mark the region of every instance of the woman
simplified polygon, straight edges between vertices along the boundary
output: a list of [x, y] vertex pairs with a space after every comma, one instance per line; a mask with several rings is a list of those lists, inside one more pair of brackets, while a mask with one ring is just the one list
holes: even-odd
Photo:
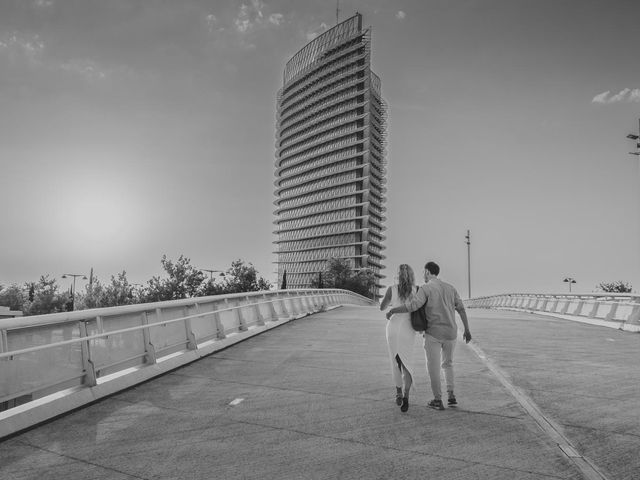
[[[411, 325], [409, 313], [393, 314], [386, 326], [386, 335], [391, 364], [392, 373], [396, 388], [396, 404], [400, 406], [401, 412], [407, 412], [409, 392], [413, 382], [412, 368], [413, 350], [416, 334]], [[408, 264], [401, 264], [398, 271], [397, 284], [388, 288], [380, 306], [380, 310], [384, 310], [390, 305], [394, 307], [402, 305], [414, 292], [414, 272]]]

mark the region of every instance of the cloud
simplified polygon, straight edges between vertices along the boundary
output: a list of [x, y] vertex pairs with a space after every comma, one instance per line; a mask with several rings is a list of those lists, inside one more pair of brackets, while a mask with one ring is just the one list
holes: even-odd
[[607, 103], [607, 98], [610, 93], [610, 91], [606, 91], [597, 95], [592, 99], [592, 103], [600, 103], [602, 104]]
[[269, 22], [273, 24], [278, 26], [279, 25], [283, 22], [284, 18], [283, 14], [278, 13], [274, 13], [276, 14], [271, 14], [269, 17]]
[[601, 93], [592, 98], [592, 103], [604, 104], [621, 103], [640, 103], [640, 88], [633, 89], [625, 88], [616, 94], [611, 95], [611, 91], [606, 91]]
[[52, 7], [54, 3], [53, 0], [35, 0], [34, 3], [35, 6], [39, 8], [47, 8]]
[[80, 76], [89, 81], [96, 80], [104, 80], [107, 76], [106, 71], [94, 61], [87, 59], [73, 59], [60, 65], [60, 68], [64, 71]]
[[251, 0], [251, 3], [241, 3], [238, 14], [233, 23], [236, 31], [242, 34], [247, 33], [257, 27], [279, 26], [283, 24], [285, 18], [283, 14], [279, 13], [272, 13], [267, 15], [265, 11], [265, 3], [261, 0]]
[[322, 33], [328, 29], [328, 25], [327, 24], [323, 22], [316, 28], [311, 31], [310, 31], [305, 34], [307, 41], [311, 41], [312, 40]]
[[44, 58], [45, 42], [36, 34], [23, 34], [19, 32], [13, 32], [0, 37], [0, 60], [7, 60], [14, 65], [27, 65], [32, 68], [41, 66]]
[[396, 16], [396, 18], [400, 20], [404, 20], [406, 17], [406, 13], [403, 11], [398, 11], [395, 16]]
[[236, 28], [240, 33], [244, 33], [253, 27], [257, 24], [262, 22], [263, 16], [262, 11], [264, 7], [264, 3], [260, 0], [252, 0], [250, 5], [245, 4], [241, 4], [238, 16], [234, 22]]
[[213, 32], [218, 22], [217, 18], [214, 14], [210, 14], [206, 16], [206, 22], [209, 32]]
[[610, 103], [614, 103], [621, 102], [625, 100], [625, 98], [630, 91], [630, 89], [626, 88], [622, 90], [617, 94], [612, 96], [611, 96], [608, 101]]

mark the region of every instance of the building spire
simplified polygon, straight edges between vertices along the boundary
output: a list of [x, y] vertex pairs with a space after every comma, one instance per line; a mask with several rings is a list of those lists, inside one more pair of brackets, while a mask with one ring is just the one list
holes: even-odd
[[336, 0], [336, 26], [339, 22], [339, 10], [340, 12], [339, 5], [339, 0]]

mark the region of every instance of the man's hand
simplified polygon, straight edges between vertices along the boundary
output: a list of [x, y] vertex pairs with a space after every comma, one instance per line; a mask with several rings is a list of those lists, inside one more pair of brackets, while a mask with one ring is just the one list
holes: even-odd
[[386, 316], [387, 320], [390, 320], [392, 315], [393, 315], [392, 310], [392, 309], [388, 311], [387, 310]]
[[463, 334], [463, 338], [467, 344], [469, 343], [472, 338], [471, 334], [469, 330], [465, 330]]

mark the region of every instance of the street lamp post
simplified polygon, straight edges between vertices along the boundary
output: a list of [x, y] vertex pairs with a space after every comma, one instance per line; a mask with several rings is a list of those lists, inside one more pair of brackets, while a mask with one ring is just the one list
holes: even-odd
[[576, 280], [570, 277], [567, 277], [562, 281], [569, 284], [569, 291], [571, 294], [571, 285], [577, 283]]
[[87, 280], [86, 276], [82, 274], [72, 274], [64, 273], [61, 278], [65, 279], [68, 277], [73, 277], [72, 289], [71, 294], [71, 311], [74, 311], [75, 305], [75, 286], [76, 278], [81, 276], [83, 280]]
[[[640, 118], [638, 121], [638, 134], [628, 134], [626, 138], [627, 138], [634, 141], [635, 142], [636, 150], [631, 152], [629, 152], [629, 154], [640, 157]], [[638, 165], [638, 169], [639, 181], [640, 179], [640, 161]], [[640, 207], [640, 202], [638, 204]]]
[[629, 152], [629, 154], [640, 156], [640, 118], [639, 120], [639, 126], [638, 135], [634, 134], [628, 134], [626, 138], [633, 140], [636, 142], [636, 151], [632, 152]]
[[220, 274], [220, 276], [225, 276], [224, 272], [218, 270], [206, 269], [203, 268], [202, 271], [210, 273], [210, 280], [212, 280], [214, 271], [215, 272], [219, 272]]

